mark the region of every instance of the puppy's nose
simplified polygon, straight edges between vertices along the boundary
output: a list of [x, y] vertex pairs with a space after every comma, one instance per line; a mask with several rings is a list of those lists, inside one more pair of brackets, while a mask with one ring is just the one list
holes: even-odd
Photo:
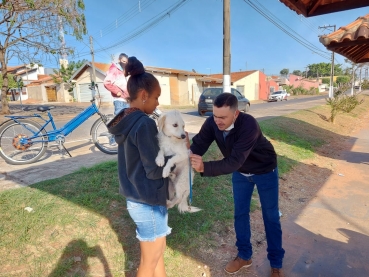
[[181, 137], [183, 139], [187, 138], [186, 137], [186, 135], [182, 134]]

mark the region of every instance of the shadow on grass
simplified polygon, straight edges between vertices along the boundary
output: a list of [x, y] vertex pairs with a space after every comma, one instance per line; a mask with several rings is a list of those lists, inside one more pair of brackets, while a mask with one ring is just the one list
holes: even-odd
[[81, 239], [77, 240], [72, 240], [64, 249], [62, 256], [61, 256], [57, 265], [54, 269], [48, 276], [53, 277], [65, 276], [66, 271], [71, 272], [75, 276], [85, 276], [87, 272], [89, 272], [88, 258], [97, 258], [102, 264], [104, 269], [103, 276], [107, 277], [111, 277], [112, 275], [110, 271], [109, 264], [102, 250], [98, 245], [93, 247], [89, 247], [85, 241]]
[[[194, 193], [193, 204], [204, 210], [194, 214], [179, 214], [176, 209], [170, 209], [169, 214], [169, 225], [173, 228], [173, 232], [168, 238], [168, 247], [185, 255], [201, 263], [206, 264], [213, 259], [213, 267], [208, 268], [212, 276], [222, 276], [223, 261], [219, 258], [228, 259], [235, 253], [227, 251], [233, 246], [234, 241], [225, 243], [227, 247], [221, 241], [221, 236], [228, 234], [233, 227], [233, 204], [231, 182], [229, 175], [212, 178], [202, 178], [196, 174], [194, 184]], [[135, 228], [126, 210], [124, 199], [118, 193], [117, 162], [107, 162], [88, 169], [82, 169], [75, 173], [57, 179], [41, 182], [26, 188], [28, 196], [39, 191], [49, 194], [89, 210], [106, 218], [117, 237], [122, 249], [121, 255], [124, 255], [124, 269], [120, 272], [121, 276], [131, 277], [136, 275], [136, 267], [139, 262], [139, 242], [134, 238]], [[343, 139], [341, 136], [321, 128], [299, 120], [283, 117], [261, 122], [262, 130], [270, 139], [288, 146], [291, 151], [300, 154], [305, 151], [309, 155], [314, 153], [314, 149], [330, 139], [339, 140]], [[98, 244], [90, 249], [87, 249], [84, 240], [71, 240], [65, 247], [64, 253], [50, 276], [65, 276], [73, 269], [63, 266], [76, 254], [70, 250], [77, 246], [95, 253], [104, 265], [108, 264]], [[277, 149], [281, 175], [289, 171], [292, 167], [300, 164], [299, 160], [288, 157], [284, 152]], [[208, 154], [208, 160], [220, 158], [219, 151], [213, 149]], [[327, 174], [326, 169], [316, 167], [317, 173]], [[31, 166], [26, 170], [35, 169], [40, 169], [37, 164]], [[205, 251], [209, 247], [215, 249], [211, 254]], [[89, 154], [84, 157], [89, 160]], [[318, 188], [324, 184], [317, 184]], [[179, 271], [177, 276], [182, 276]], [[69, 159], [64, 160], [68, 163]]]

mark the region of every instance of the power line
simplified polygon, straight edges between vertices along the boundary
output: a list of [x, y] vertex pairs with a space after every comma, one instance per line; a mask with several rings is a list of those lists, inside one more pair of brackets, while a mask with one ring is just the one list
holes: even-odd
[[111, 33], [121, 26], [125, 23], [130, 21], [132, 18], [141, 13], [141, 11], [146, 9], [147, 8], [153, 3], [157, 0], [144, 0], [140, 2], [139, 8], [136, 4], [130, 7], [124, 14], [120, 15], [117, 19], [106, 26], [102, 29], [92, 34], [93, 37], [102, 37], [107, 35]]
[[[264, 6], [257, 0], [254, 0], [263, 8], [261, 9], [254, 4], [249, 0], [250, 3], [256, 7], [256, 8], [259, 13], [262, 12], [263, 14], [262, 14], [265, 18], [264, 14], [265, 15], [264, 10], [270, 15], [266, 15], [268, 20], [278, 27], [277, 25], [279, 25], [276, 21], [283, 25], [293, 33], [295, 34], [292, 36], [296, 36], [301, 37], [297, 40], [300, 40], [307, 44], [311, 47], [325, 54], [330, 54], [320, 49], [310, 42], [306, 40], [306, 39], [296, 32], [281, 20], [278, 18]], [[282, 28], [290, 34], [292, 34], [288, 31], [281, 26], [280, 27]]]
[[[115, 47], [120, 46], [129, 41], [136, 38], [155, 26], [165, 19], [182, 6], [187, 2], [191, 1], [189, 0], [181, 0], [176, 3], [159, 14], [153, 17], [140, 26], [133, 30], [123, 38], [115, 43], [111, 45], [95, 50], [95, 54], [96, 53], [110, 49], [114, 48]], [[84, 53], [80, 54], [80, 56], [84, 56], [89, 54], [89, 52]]]
[[[245, 0], [243, 1], [256, 11], [281, 30], [299, 43], [318, 55], [319, 55], [324, 58], [329, 60], [331, 59], [323, 54], [330, 54], [318, 48], [314, 45], [307, 41], [288, 26], [280, 20], [274, 16], [271, 12], [258, 2], [262, 9], [253, 3], [249, 0]], [[282, 24], [292, 31], [292, 32], [289, 31], [281, 25]], [[269, 15], [264, 12], [264, 10], [268, 12], [270, 14]], [[280, 24], [277, 22], [275, 21], [278, 21], [282, 23]], [[274, 17], [276, 19], [274, 19], [270, 17]], [[295, 33], [295, 35], [293, 34], [291, 33]], [[323, 53], [318, 53], [321, 52]]]

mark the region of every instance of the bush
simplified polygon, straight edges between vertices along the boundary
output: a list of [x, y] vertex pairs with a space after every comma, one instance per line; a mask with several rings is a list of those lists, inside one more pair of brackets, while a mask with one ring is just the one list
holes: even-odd
[[311, 87], [308, 92], [309, 95], [314, 95], [319, 94], [319, 89], [317, 88]]
[[290, 94], [294, 94], [292, 92], [293, 86], [291, 85], [284, 85], [282, 86], [285, 91]]
[[329, 86], [330, 82], [330, 78], [322, 78], [322, 84], [328, 84]]
[[349, 86], [343, 86], [336, 90], [333, 98], [326, 98], [326, 101], [329, 106], [330, 104], [331, 110], [331, 115], [329, 119], [330, 122], [334, 123], [334, 121], [336, 117], [339, 113], [349, 113], [359, 105], [363, 103], [364, 99], [360, 100], [357, 93], [353, 95], [346, 95], [345, 93], [349, 88]]
[[336, 83], [342, 84], [346, 84], [350, 82], [350, 77], [348, 76], [338, 76], [336, 80]]
[[364, 91], [365, 90], [369, 89], [369, 81], [367, 80], [363, 80], [361, 87]]

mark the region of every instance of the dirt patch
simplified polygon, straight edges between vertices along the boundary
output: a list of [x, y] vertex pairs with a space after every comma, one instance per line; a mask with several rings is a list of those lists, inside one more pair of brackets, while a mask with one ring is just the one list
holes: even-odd
[[[329, 111], [325, 106], [317, 112], [308, 112], [308, 115], [304, 115], [304, 121], [309, 122], [309, 124], [327, 129], [327, 134], [308, 134], [311, 135], [318, 135], [330, 142], [314, 149], [315, 154], [313, 158], [304, 160], [297, 165], [288, 173], [280, 176], [280, 197], [279, 206], [282, 213], [281, 222], [291, 215], [300, 213], [304, 208], [317, 194], [319, 190], [325, 183], [328, 178], [333, 174], [339, 174], [336, 170], [336, 161], [340, 159], [342, 151], [352, 149], [349, 140], [352, 133], [361, 129], [364, 121], [365, 123], [369, 117], [369, 112], [363, 112], [361, 118], [347, 115], [340, 115], [336, 120], [336, 124], [331, 124], [326, 120], [329, 116]], [[226, 230], [226, 232], [210, 234], [210, 238], [213, 242], [210, 248], [204, 243], [199, 249], [199, 255], [202, 262], [210, 268], [210, 276], [228, 276], [224, 271], [224, 267], [228, 261], [237, 255], [237, 251], [235, 245], [235, 234], [233, 226], [223, 226]], [[258, 253], [260, 250], [265, 251], [266, 242], [261, 210], [257, 210], [251, 214], [251, 220], [252, 242], [254, 255]], [[254, 272], [243, 270], [239, 273], [231, 276], [257, 276]], [[347, 173], [351, 170], [347, 168]]]

